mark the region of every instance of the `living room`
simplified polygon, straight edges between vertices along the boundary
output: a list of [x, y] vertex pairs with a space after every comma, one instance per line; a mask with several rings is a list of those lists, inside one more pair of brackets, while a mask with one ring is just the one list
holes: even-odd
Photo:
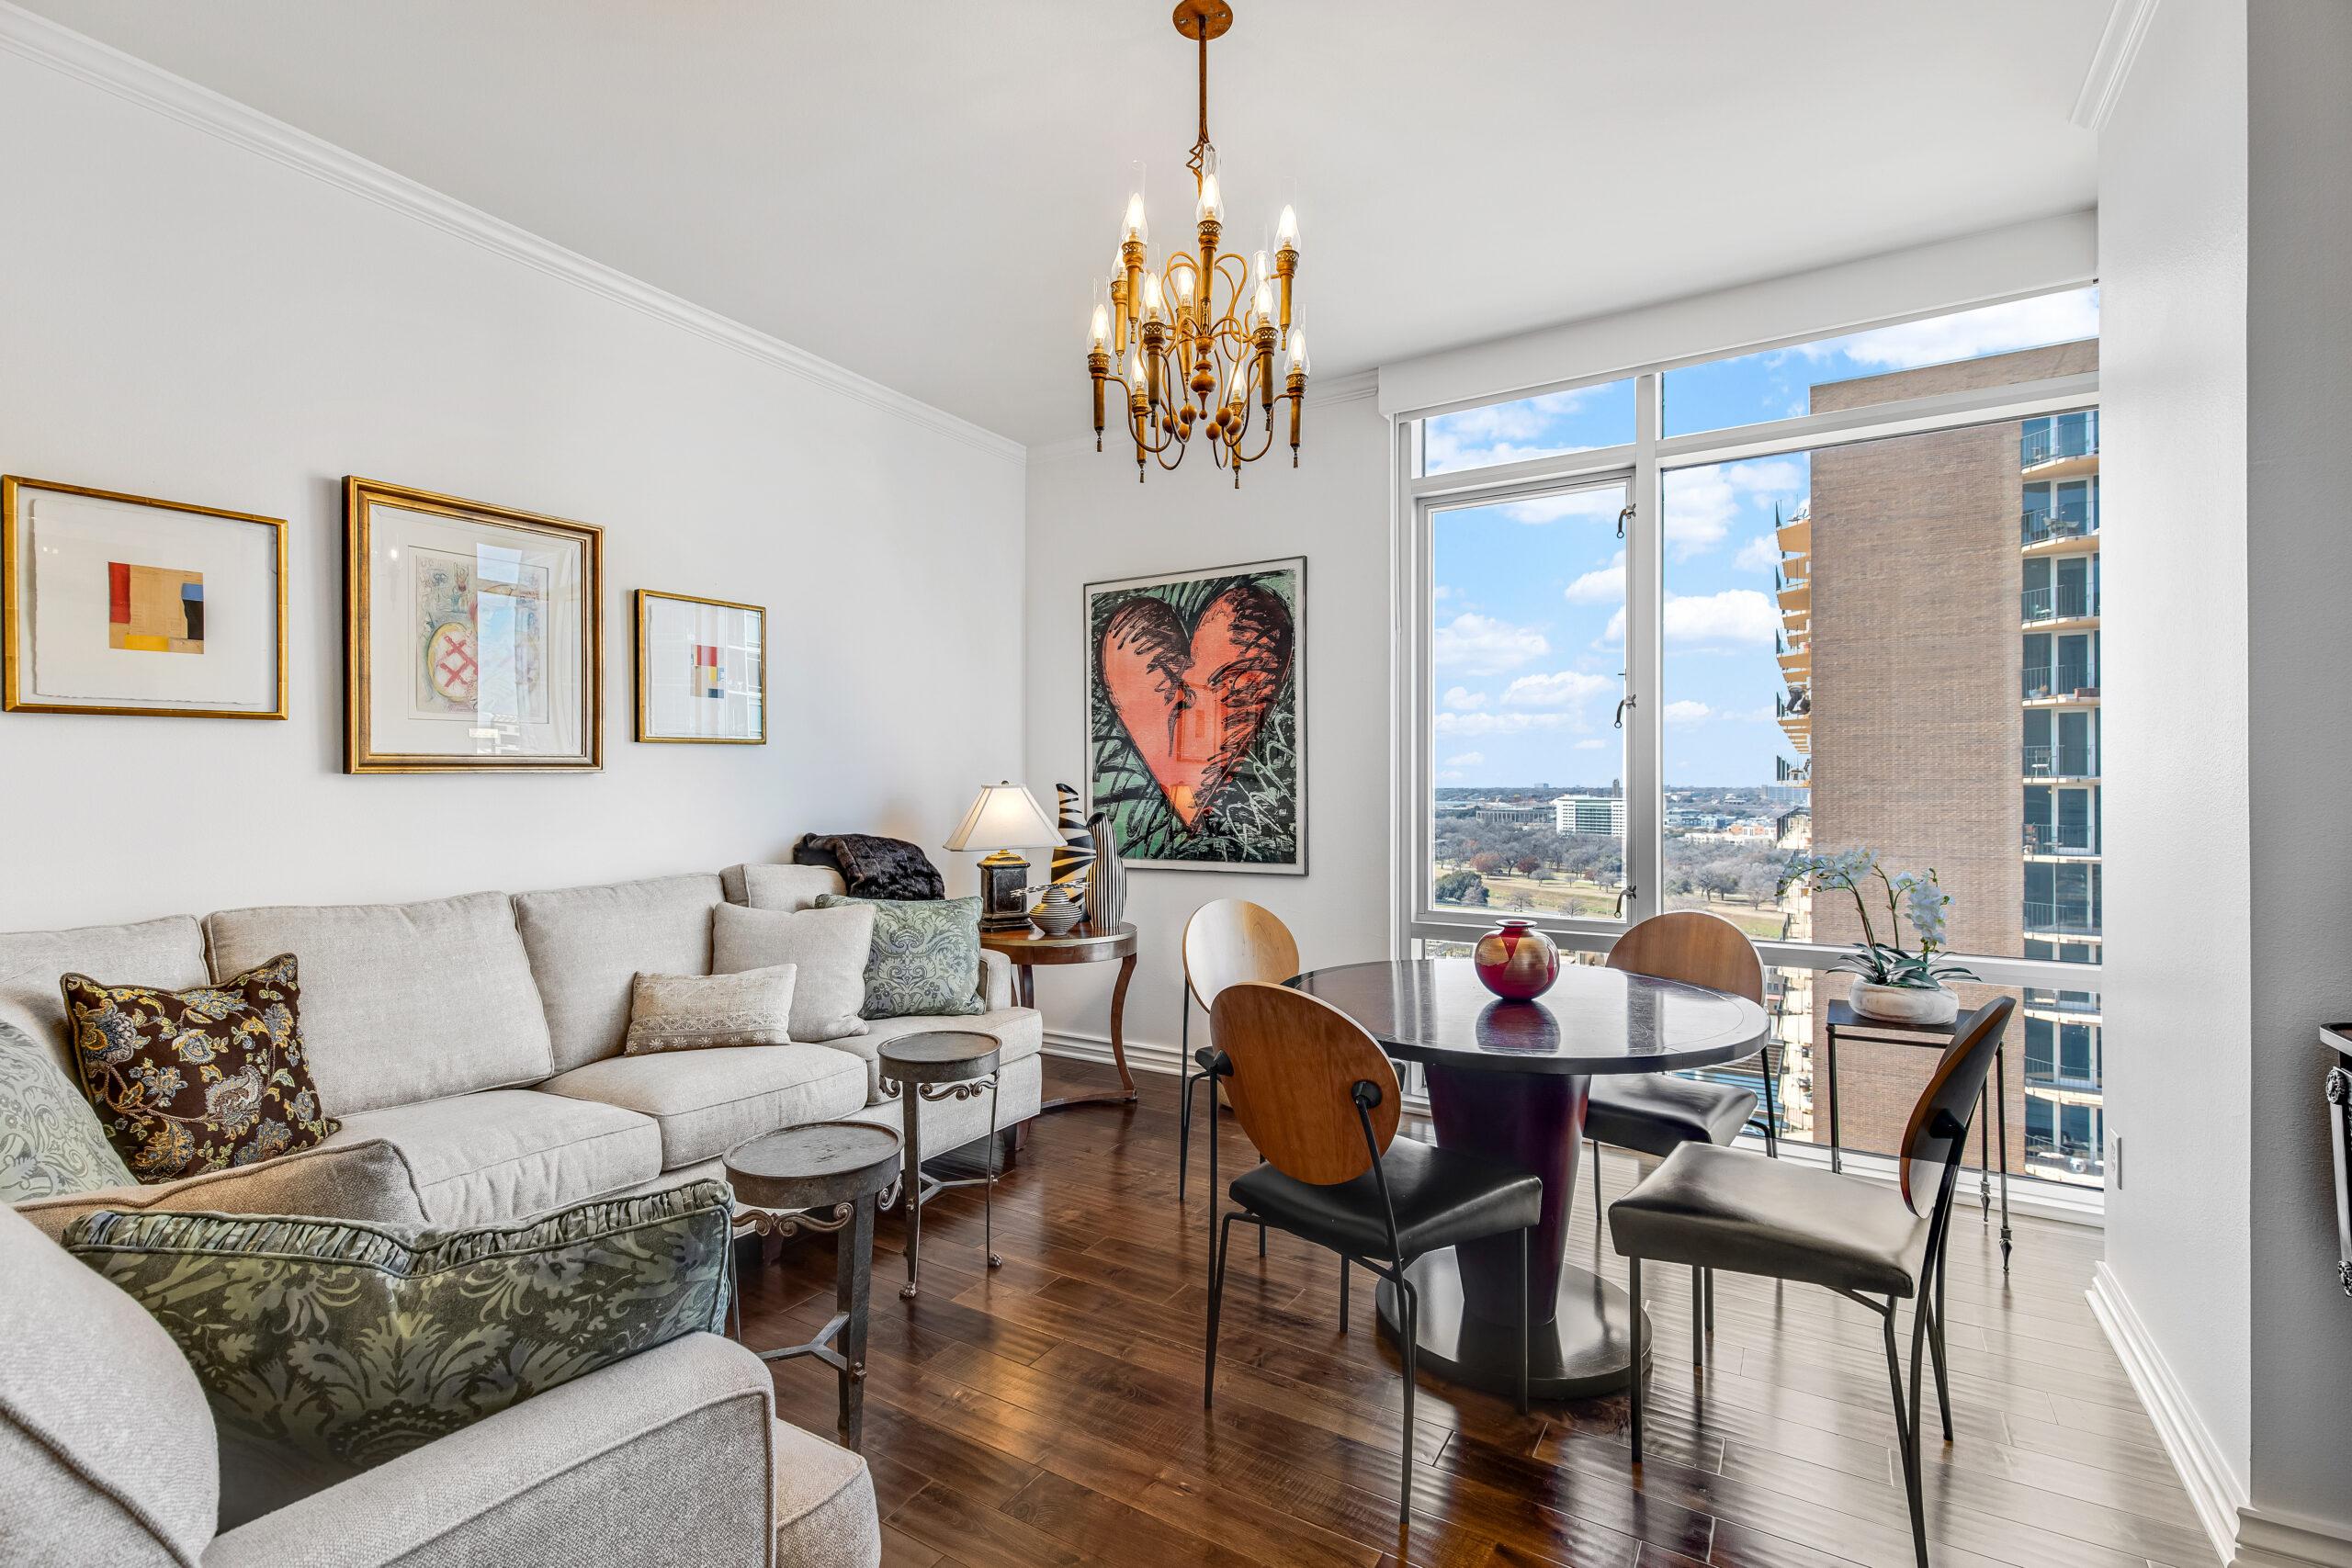
[[0, 299], [6, 873], [0, 886], [0, 1562], [1330, 1563], [2345, 1565], [2352, 1551], [2352, 1025], [2341, 1025], [2346, 829], [2309, 793], [2346, 763], [2343, 538], [2352, 12], [2335, 0], [1344, 6], [1329, 0], [930, 6], [0, 2], [0, 166], [17, 200]]

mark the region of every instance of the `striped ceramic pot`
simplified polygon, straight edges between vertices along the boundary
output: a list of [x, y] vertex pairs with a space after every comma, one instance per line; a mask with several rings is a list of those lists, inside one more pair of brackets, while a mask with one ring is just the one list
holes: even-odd
[[1498, 997], [1510, 1000], [1526, 1000], [1541, 996], [1554, 985], [1560, 968], [1559, 952], [1552, 940], [1525, 919], [1507, 919], [1480, 937], [1474, 953], [1474, 963], [1480, 981]]

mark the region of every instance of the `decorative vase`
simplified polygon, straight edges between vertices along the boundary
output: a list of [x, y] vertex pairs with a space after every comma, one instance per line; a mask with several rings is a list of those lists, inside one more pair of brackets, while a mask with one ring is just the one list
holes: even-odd
[[1551, 939], [1525, 919], [1507, 919], [1479, 938], [1474, 953], [1474, 964], [1480, 981], [1495, 995], [1507, 1000], [1528, 1000], [1543, 995], [1555, 982], [1560, 964], [1558, 950]]
[[1124, 865], [1120, 859], [1117, 829], [1107, 812], [1098, 811], [1088, 820], [1095, 858], [1089, 874], [1085, 902], [1086, 919], [1090, 926], [1100, 931], [1114, 931], [1123, 919], [1126, 892]]
[[1939, 987], [1933, 989], [1878, 985], [1857, 974], [1853, 978], [1849, 997], [1850, 1006], [1859, 1016], [1887, 1022], [1932, 1026], [1951, 1023], [1956, 1019], [1960, 1005], [1956, 994]]
[[1049, 936], [1065, 935], [1084, 919], [1084, 910], [1062, 883], [1049, 885], [1030, 912], [1030, 919], [1036, 927]]
[[1050, 881], [1071, 890], [1074, 895], [1080, 890], [1080, 879], [1095, 855], [1094, 844], [1080, 813], [1079, 794], [1073, 786], [1057, 784], [1058, 813], [1056, 828], [1064, 842], [1053, 849], [1048, 868]]

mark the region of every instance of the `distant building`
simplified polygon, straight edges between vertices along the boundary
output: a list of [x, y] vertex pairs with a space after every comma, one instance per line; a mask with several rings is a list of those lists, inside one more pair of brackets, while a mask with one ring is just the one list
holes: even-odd
[[1589, 835], [1623, 838], [1626, 829], [1626, 804], [1623, 795], [1571, 795], [1558, 796], [1550, 804], [1556, 832], [1563, 835]]
[[1476, 807], [1476, 814], [1477, 820], [1501, 825], [1537, 825], [1544, 821], [1550, 808], [1540, 803], [1501, 802], [1483, 802]]

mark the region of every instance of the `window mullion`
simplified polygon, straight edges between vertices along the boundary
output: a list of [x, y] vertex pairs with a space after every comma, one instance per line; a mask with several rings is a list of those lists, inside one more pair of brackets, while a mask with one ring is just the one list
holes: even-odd
[[1633, 891], [1625, 904], [1628, 924], [1664, 909], [1662, 749], [1662, 498], [1658, 448], [1662, 423], [1661, 377], [1653, 371], [1636, 377], [1634, 462], [1631, 493], [1634, 513], [1626, 536], [1626, 674], [1628, 704], [1625, 709], [1626, 878]]

